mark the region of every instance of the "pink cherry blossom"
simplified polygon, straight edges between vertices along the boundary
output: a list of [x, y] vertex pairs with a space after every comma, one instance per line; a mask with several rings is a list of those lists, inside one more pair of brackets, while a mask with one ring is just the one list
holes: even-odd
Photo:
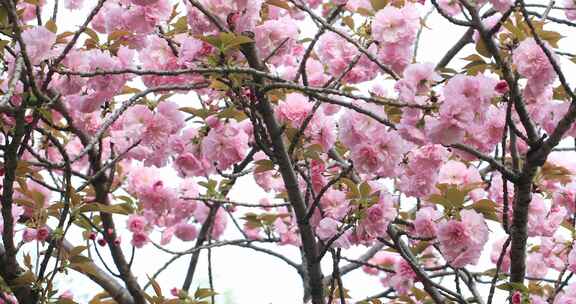
[[568, 267], [570, 271], [576, 271], [576, 246], [574, 246], [570, 252], [568, 256]]
[[417, 11], [413, 6], [409, 5], [400, 8], [390, 5], [377, 12], [372, 28], [372, 35], [373, 39], [385, 44], [411, 44], [415, 38], [418, 30], [419, 22], [419, 17]]
[[[321, 240], [325, 241], [329, 241], [338, 235], [343, 227], [342, 223], [331, 218], [323, 218], [320, 222], [316, 228], [316, 233]], [[347, 231], [335, 240], [333, 244], [334, 247], [345, 248], [349, 248], [351, 243], [347, 240], [351, 231]]]
[[[536, 92], [542, 92], [542, 89], [553, 82], [557, 76], [546, 54], [533, 38], [528, 38], [521, 42], [514, 52], [513, 57], [513, 61], [516, 66], [519, 73], [528, 79], [530, 85], [539, 88]], [[552, 60], [557, 60], [555, 55]]]
[[131, 215], [128, 219], [127, 223], [127, 227], [129, 231], [134, 232], [132, 233], [143, 232], [145, 229], [147, 224], [146, 221], [145, 217], [136, 215]]
[[408, 145], [402, 139], [397, 132], [381, 130], [372, 134], [374, 141], [369, 143], [365, 143], [352, 147], [352, 151], [351, 156], [357, 170], [362, 173], [366, 173], [377, 174], [381, 176], [389, 177], [398, 176], [400, 169], [400, 163], [403, 153], [408, 149]]
[[67, 290], [60, 294], [59, 299], [73, 300], [74, 296], [73, 292], [71, 290]]
[[[399, 255], [395, 253], [392, 253], [384, 251], [379, 251], [368, 261], [370, 264], [375, 265], [386, 268], [391, 268], [395, 265], [397, 260], [399, 259]], [[378, 274], [379, 270], [373, 267], [363, 266], [363, 271], [369, 274], [374, 275]]]
[[481, 182], [482, 180], [479, 174], [477, 169], [473, 167], [468, 167], [463, 163], [458, 161], [452, 160], [448, 160], [442, 167], [439, 172], [438, 182], [441, 183], [456, 185], [463, 185]]
[[441, 80], [440, 76], [435, 72], [433, 64], [427, 63], [425, 64], [410, 64], [404, 71], [402, 79], [396, 83], [395, 88], [399, 93], [401, 99], [407, 102], [413, 102], [417, 95], [426, 95], [430, 89], [431, 84], [437, 81]]
[[45, 226], [41, 226], [43, 227], [39, 227], [36, 231], [36, 239], [39, 241], [43, 242], [47, 240], [49, 238], [50, 234], [50, 230]]
[[[328, 67], [328, 73], [334, 77], [338, 77], [343, 74], [349, 65], [357, 56], [361, 55], [355, 46], [346, 41], [335, 33], [331, 32], [327, 32], [319, 38], [317, 45], [317, 52], [319, 59], [324, 65]], [[351, 83], [358, 83], [373, 79], [377, 72], [377, 66], [366, 57], [362, 56], [357, 64], [344, 76], [343, 81]], [[369, 51], [374, 49], [373, 47]]]
[[327, 216], [337, 220], [341, 220], [347, 214], [350, 209], [349, 203], [346, 199], [346, 194], [342, 191], [331, 189], [329, 189], [322, 198], [320, 202], [321, 206]]
[[459, 103], [466, 107], [470, 107], [476, 111], [478, 115], [482, 116], [489, 103], [491, 98], [495, 96], [495, 87], [497, 83], [494, 79], [482, 75], [474, 76], [457, 75], [450, 79], [444, 88], [443, 93], [445, 100], [445, 105], [442, 107], [449, 105], [453, 107], [455, 103]]
[[[490, 259], [492, 263], [497, 264], [500, 259], [506, 238], [501, 238], [493, 243], [492, 246], [492, 250], [490, 254]], [[510, 259], [510, 247], [508, 246], [501, 261], [500, 269], [504, 272], [508, 272], [510, 267], [511, 260]]]
[[185, 223], [178, 223], [174, 232], [175, 236], [184, 241], [190, 241], [195, 239], [198, 233], [196, 228], [194, 225]]
[[69, 9], [80, 9], [83, 5], [84, 0], [66, 0], [64, 3], [66, 8]]
[[391, 276], [389, 280], [390, 286], [394, 288], [398, 293], [403, 294], [407, 294], [412, 287], [417, 277], [416, 273], [413, 270], [409, 262], [403, 259], [398, 259], [394, 266], [395, 274]]
[[548, 266], [543, 258], [542, 254], [535, 252], [529, 254], [526, 261], [527, 271], [527, 275], [533, 277], [541, 277], [541, 278], [545, 277], [548, 272]]
[[149, 242], [149, 238], [147, 234], [143, 232], [139, 231], [141, 232], [137, 232], [133, 233], [131, 243], [134, 247], [139, 248], [141, 248]]
[[424, 238], [434, 238], [437, 234], [437, 221], [439, 221], [442, 215], [439, 211], [429, 207], [421, 209], [417, 211], [415, 220], [414, 221], [414, 231], [416, 236]]
[[556, 304], [572, 304], [576, 303], [576, 283], [571, 283], [562, 290], [564, 291], [557, 295], [553, 303]]
[[202, 157], [204, 158], [221, 170], [227, 169], [235, 163], [242, 161], [248, 149], [249, 136], [242, 127], [242, 124], [231, 121], [221, 125], [214, 129], [211, 129], [202, 142]]
[[159, 1], [157, 0], [131, 0], [134, 4], [139, 5], [144, 5], [142, 6], [153, 4]]
[[461, 9], [458, 1], [456, 0], [438, 0], [438, 3], [443, 12], [444, 12], [450, 16], [454, 16], [460, 13]]
[[572, 0], [563, 0], [563, 2], [562, 3], [564, 8], [567, 8], [564, 11], [565, 14], [567, 19], [572, 20], [576, 20], [576, 3]]
[[399, 188], [406, 193], [406, 195], [418, 197], [426, 196], [434, 191], [438, 176], [438, 170], [447, 159], [450, 153], [445, 148], [440, 145], [427, 145], [411, 151], [408, 155], [408, 163], [404, 166], [404, 171], [398, 184]]
[[299, 128], [312, 110], [313, 104], [309, 101], [307, 97], [298, 93], [292, 93], [287, 95], [285, 100], [278, 105], [276, 111], [279, 121], [287, 124], [294, 128]]
[[552, 236], [563, 220], [567, 212], [565, 208], [560, 206], [555, 206], [549, 207], [541, 195], [535, 194], [533, 197], [529, 207], [528, 224], [528, 234], [531, 236], [536, 236], [540, 235], [545, 236]]
[[290, 55], [292, 49], [298, 37], [298, 27], [292, 18], [284, 17], [279, 19], [266, 21], [262, 24], [257, 26], [254, 31], [256, 36], [255, 39], [259, 53], [265, 58], [270, 55], [276, 50], [276, 52], [271, 61], [273, 63], [277, 63], [281, 61], [282, 57]]
[[503, 13], [510, 9], [514, 2], [513, 0], [490, 0], [490, 2], [494, 7], [497, 10], [502, 13]]
[[379, 196], [379, 201], [375, 204], [366, 210], [366, 216], [360, 221], [359, 226], [356, 232], [356, 237], [363, 242], [368, 242], [379, 236], [385, 234], [390, 223], [397, 215], [397, 211], [395, 207], [395, 203], [392, 195], [384, 191], [382, 191]]
[[22, 237], [24, 242], [31, 242], [37, 239], [37, 230], [33, 228], [26, 228], [23, 233]]
[[462, 267], [469, 264], [475, 265], [478, 261], [484, 246], [488, 239], [488, 228], [482, 215], [472, 210], [463, 210], [460, 212], [461, 222], [453, 219], [439, 225], [438, 230], [438, 239], [440, 243], [440, 248], [443, 255], [449, 264], [455, 267]]
[[[324, 74], [324, 67], [321, 62], [312, 58], [309, 58], [306, 63], [306, 73], [307, 79], [309, 84], [313, 86], [321, 86], [325, 84], [329, 79], [328, 75]], [[299, 64], [294, 66], [287, 66], [285, 72], [283, 76], [284, 78], [292, 80], [298, 74]]]
[[42, 26], [39, 26], [26, 30], [22, 32], [22, 39], [26, 45], [26, 52], [29, 57], [32, 64], [38, 64], [42, 61], [52, 56], [51, 48], [56, 41], [56, 34], [55, 34]]

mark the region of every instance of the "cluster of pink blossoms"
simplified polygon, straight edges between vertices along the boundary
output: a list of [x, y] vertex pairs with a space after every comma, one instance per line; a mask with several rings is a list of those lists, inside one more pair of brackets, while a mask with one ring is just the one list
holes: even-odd
[[318, 237], [325, 242], [334, 239], [333, 247], [348, 248], [353, 244], [372, 244], [376, 238], [386, 234], [387, 227], [397, 215], [396, 205], [395, 200], [392, 195], [382, 189], [378, 195], [378, 201], [369, 207], [364, 211], [365, 215], [358, 223], [354, 230], [349, 230], [350, 227], [343, 223], [347, 213], [356, 210], [346, 201], [344, 193], [335, 191], [325, 200], [321, 204], [330, 208], [331, 213], [322, 219], [317, 211], [312, 223], [316, 225], [315, 231]]
[[[398, 254], [385, 251], [380, 251], [373, 256], [368, 262], [368, 265], [363, 267], [363, 271], [371, 275], [377, 275], [382, 273], [377, 267], [391, 270], [379, 279], [383, 286], [393, 288], [399, 294], [404, 295], [408, 295], [414, 286], [415, 283], [419, 280], [411, 265], [403, 258]], [[423, 264], [427, 267], [438, 266], [428, 263], [428, 259], [423, 259]], [[429, 256], [434, 256], [431, 250], [427, 249], [423, 252]]]
[[505, 113], [505, 108], [495, 106], [490, 103], [492, 98], [497, 96], [496, 88], [497, 84], [496, 80], [482, 75], [474, 76], [457, 75], [450, 79], [443, 89], [443, 101], [437, 118], [426, 117], [426, 131], [428, 136], [433, 142], [443, 144], [464, 143], [476, 146], [483, 151], [490, 151], [500, 139], [502, 130], [504, 126], [502, 119]]
[[[442, 11], [448, 15], [453, 16], [457, 15], [462, 12], [461, 7], [458, 0], [438, 0], [438, 4]], [[493, 7], [493, 8], [502, 13], [507, 11], [514, 5], [514, 0], [479, 0], [474, 2], [478, 7], [485, 5], [488, 1]]]
[[440, 249], [449, 264], [455, 267], [463, 267], [468, 264], [477, 264], [485, 244], [488, 240], [488, 228], [482, 215], [479, 214], [472, 210], [462, 210], [460, 213], [461, 220], [457, 220], [453, 219], [439, 225], [438, 230], [438, 239], [440, 243]]
[[[311, 145], [319, 145], [325, 153], [332, 148], [336, 140], [336, 123], [334, 117], [335, 111], [332, 111], [331, 108], [322, 106], [317, 111], [313, 112], [313, 103], [309, 101], [307, 97], [298, 93], [294, 93], [287, 95], [284, 101], [280, 103], [276, 109], [276, 114], [279, 121], [286, 124], [292, 128], [297, 129], [301, 128], [305, 122], [309, 123], [304, 131], [304, 135], [308, 140]], [[307, 117], [312, 114], [311, 118]]]
[[[352, 84], [372, 80], [377, 75], [378, 69], [377, 65], [364, 55], [352, 44], [334, 32], [327, 32], [319, 38], [317, 45], [317, 52], [320, 62], [328, 67], [328, 73], [334, 77], [339, 77], [344, 74], [342, 81]], [[346, 71], [350, 65], [359, 56], [360, 56], [356, 65], [350, 71]], [[375, 55], [376, 50], [376, 46], [370, 46], [367, 51]]]
[[420, 20], [418, 12], [415, 6], [410, 3], [400, 8], [390, 5], [377, 12], [372, 28], [372, 38], [379, 43], [378, 58], [384, 63], [392, 67], [393, 70], [400, 72], [409, 64], [412, 57], [413, 47], [420, 24]]
[[[190, 241], [196, 238], [197, 234], [196, 224], [205, 222], [210, 208], [194, 200], [199, 194], [196, 184], [192, 179], [184, 179], [178, 189], [167, 186], [162, 178], [160, 169], [152, 167], [133, 167], [128, 180], [127, 191], [139, 200], [143, 208], [141, 215], [131, 215], [127, 222], [127, 229], [133, 233], [132, 244], [137, 247], [141, 247], [149, 241], [148, 234], [156, 228], [162, 229], [161, 245], [169, 243], [173, 236], [185, 241]], [[220, 209], [216, 214], [211, 236], [217, 240], [225, 229], [227, 220], [224, 210]]]
[[[375, 120], [367, 116], [352, 110], [346, 109], [339, 121], [339, 139], [351, 152], [351, 158], [358, 172], [374, 176], [387, 177], [394, 177], [399, 176], [400, 171], [400, 164], [403, 154], [409, 150], [410, 146], [408, 142], [404, 141], [398, 132], [384, 127]], [[372, 104], [358, 104], [361, 106], [373, 111], [383, 117], [386, 116], [382, 108]]]
[[400, 177], [398, 184], [399, 189], [407, 196], [424, 197], [434, 192], [437, 181], [439, 169], [446, 161], [450, 154], [442, 145], [427, 145], [411, 150], [408, 154], [408, 161], [404, 168], [403, 172]]
[[[259, 13], [263, 2], [262, 0], [200, 0], [199, 3], [208, 10], [214, 13], [221, 20], [226, 21], [228, 26], [232, 28], [239, 33], [245, 31], [252, 31], [260, 17]], [[203, 13], [186, 1], [188, 13], [188, 21], [194, 34], [200, 34], [204, 33], [217, 32], [217, 29]]]
[[565, 0], [563, 1], [562, 1], [564, 9], [565, 8], [567, 9], [565, 10], [564, 11], [564, 12], [566, 16], [569, 20], [576, 20], [576, 2], [572, 0]]
[[[76, 117], [83, 117], [87, 113], [96, 112], [107, 101], [111, 101], [113, 97], [120, 93], [125, 84], [132, 78], [130, 75], [104, 75], [88, 78], [78, 76], [58, 75], [52, 83], [53, 88], [62, 94], [69, 108]], [[83, 72], [94, 72], [98, 70], [115, 70], [133, 67], [133, 62], [136, 51], [125, 47], [120, 47], [116, 56], [107, 51], [102, 51], [94, 49], [90, 50], [72, 50], [62, 63], [72, 71]]]
[[[440, 96], [431, 90], [443, 80], [432, 63], [411, 63], [413, 46], [420, 23], [417, 4], [407, 2], [403, 7], [388, 5], [375, 14], [370, 35], [375, 42], [365, 50], [403, 77], [394, 86], [400, 101], [415, 106], [429, 106], [433, 97], [438, 110], [428, 112], [418, 108], [403, 107], [397, 129], [385, 127], [376, 120], [352, 110], [324, 104], [316, 108], [313, 100], [299, 93], [290, 93], [275, 104], [276, 119], [286, 128], [297, 129], [308, 123], [303, 133], [304, 149], [330, 151], [339, 140], [348, 150], [345, 155], [364, 181], [392, 178], [402, 194], [424, 200], [406, 233], [436, 242], [445, 261], [455, 268], [476, 264], [488, 239], [488, 229], [484, 216], [474, 210], [464, 209], [448, 217], [440, 209], [426, 201], [430, 195], [439, 193], [438, 184], [446, 184], [460, 189], [484, 183], [477, 168], [464, 162], [475, 159], [469, 154], [448, 149], [443, 146], [461, 142], [489, 154], [500, 143], [506, 120], [506, 108], [494, 100], [508, 92], [507, 83], [482, 74], [476, 76], [456, 75], [440, 86]], [[153, 232], [161, 231], [161, 244], [167, 244], [174, 237], [184, 241], [195, 240], [200, 225], [206, 221], [210, 208], [192, 198], [200, 196], [196, 178], [208, 177], [218, 171], [225, 171], [243, 160], [255, 144], [251, 122], [213, 115], [197, 121], [201, 127], [188, 127], [179, 105], [161, 98], [130, 107], [110, 128], [109, 137], [102, 140], [103, 158], [125, 151], [121, 167], [129, 170], [125, 189], [136, 198], [141, 209], [127, 218], [127, 228], [132, 234], [132, 245], [140, 248], [149, 242]], [[187, 3], [189, 32], [176, 34], [171, 42], [157, 34], [171, 17], [172, 7], [168, 0], [115, 0], [106, 2], [91, 24], [99, 34], [119, 35], [123, 42], [118, 49], [103, 50], [83, 48], [72, 49], [61, 64], [71, 72], [95, 72], [135, 68], [137, 62], [145, 70], [167, 71], [204, 66], [218, 50], [194, 35], [218, 34], [218, 30], [198, 9]], [[287, 80], [295, 80], [305, 48], [300, 41], [299, 21], [303, 14], [266, 4], [261, 0], [198, 0], [234, 32], [253, 31], [257, 50], [271, 70]], [[344, 188], [330, 187], [319, 202], [323, 213], [315, 211], [310, 221], [316, 235], [323, 242], [334, 241], [332, 247], [345, 248], [360, 244], [366, 245], [387, 234], [387, 228], [399, 213], [398, 201], [381, 184], [370, 182], [376, 201], [359, 209], [348, 196]], [[528, 217], [528, 235], [538, 241], [527, 257], [528, 276], [545, 277], [550, 269], [576, 271], [576, 248], [558, 232], [560, 225], [575, 208], [576, 182], [562, 184], [543, 180], [539, 186], [544, 194], [533, 194]], [[55, 73], [50, 88], [59, 92], [78, 128], [90, 136], [95, 135], [106, 116], [101, 109], [123, 91], [133, 78], [128, 73], [88, 77]], [[545, 53], [533, 38], [527, 38], [514, 50], [512, 59], [517, 72], [528, 81], [522, 92], [534, 121], [549, 134], [568, 110], [569, 103], [554, 101], [553, 84], [557, 76]], [[340, 34], [330, 31], [321, 36], [305, 67], [308, 85], [323, 87], [331, 77], [340, 79], [341, 84], [358, 84], [376, 79], [380, 72], [378, 65]], [[43, 26], [31, 26], [21, 33], [33, 66], [56, 57], [63, 47], [55, 34]], [[393, 287], [399, 294], [408, 294], [418, 279], [410, 264], [396, 254], [380, 252], [369, 262], [395, 271], [381, 280], [384, 285]], [[467, 194], [467, 200], [473, 202], [488, 199], [500, 218], [504, 213], [503, 184], [508, 186], [508, 217], [512, 220], [514, 187], [498, 173], [492, 173], [489, 190], [478, 187]], [[268, 208], [269, 200], [263, 199], [263, 209], [277, 216], [271, 226], [283, 245], [302, 245], [296, 219], [289, 207]], [[317, 194], [340, 169], [329, 168], [325, 153], [310, 161], [310, 181]], [[197, 73], [175, 76], [145, 75], [141, 79], [147, 87], [191, 84], [206, 79]], [[255, 182], [270, 195], [287, 191], [276, 167], [270, 170], [254, 173]], [[48, 206], [51, 192], [33, 182], [27, 182], [28, 190], [19, 189], [14, 199], [29, 199], [27, 191], [44, 196], [39, 205]], [[43, 227], [21, 229], [23, 241], [46, 241], [50, 231]], [[224, 95], [216, 90], [207, 89], [195, 91], [209, 99], [207, 109], [215, 111]], [[225, 211], [221, 208], [217, 213], [212, 232], [215, 240], [222, 235], [227, 223]], [[331, 1], [350, 10], [373, 9], [369, 0]], [[379, 105], [350, 101], [355, 105], [383, 118], [395, 119]], [[162, 175], [163, 168], [170, 165], [183, 179], [179, 187], [172, 187]], [[571, 285], [556, 298], [556, 304], [576, 303], [575, 285]], [[440, 7], [449, 15], [459, 15], [461, 7], [456, 0], [439, 0]], [[250, 239], [264, 239], [261, 227], [253, 227], [246, 223], [243, 230]], [[489, 0], [497, 11], [506, 12], [514, 2], [510, 0]], [[84, 149], [77, 137], [65, 144], [73, 156]], [[25, 20], [34, 18], [34, 5], [18, 3]], [[504, 239], [493, 243], [491, 260], [496, 263], [503, 248]], [[15, 207], [12, 214], [16, 220], [31, 215], [33, 209]], [[81, 8], [83, 0], [67, 0], [64, 5], [70, 9]], [[498, 14], [483, 21], [487, 28], [493, 27], [502, 15]], [[48, 159], [61, 162], [54, 147], [48, 147]], [[510, 271], [509, 249], [503, 258], [502, 271]], [[256, 163], [270, 161], [263, 151], [253, 156]], [[82, 158], [72, 168], [85, 170], [88, 159]], [[431, 245], [422, 256], [439, 257]], [[298, 186], [305, 193], [308, 181], [300, 177]], [[308, 0], [310, 7], [318, 8], [323, 1]], [[574, 10], [565, 10], [568, 19], [576, 19]], [[269, 19], [260, 21], [263, 4]], [[13, 71], [14, 58], [7, 57], [8, 68]], [[564, 7], [576, 8], [574, 0], [567, 0]], [[518, 149], [524, 153], [528, 146], [518, 142]], [[382, 90], [376, 89], [373, 95], [386, 97]], [[474, 1], [479, 7], [489, 2]], [[575, 126], [567, 134], [576, 135]], [[231, 59], [237, 59], [237, 53], [230, 53]], [[368, 266], [367, 273], [378, 273]], [[542, 300], [533, 296], [535, 304]]]
[[564, 288], [564, 290], [555, 298], [554, 303], [555, 304], [575, 304], [576, 302], [576, 283], [572, 283]]
[[[513, 58], [513, 62], [516, 66], [518, 72], [523, 76], [527, 78], [528, 83], [524, 93], [525, 95], [537, 97], [542, 95], [546, 90], [554, 81], [557, 77], [553, 67], [544, 51], [533, 38], [526, 38], [514, 51]], [[555, 55], [552, 60], [558, 60]]]
[[[157, 107], [155, 112], [143, 105], [136, 105], [129, 109], [116, 123], [112, 132], [112, 142], [118, 146], [119, 151], [128, 151], [127, 156], [134, 159], [142, 161], [148, 165], [154, 165], [158, 167], [164, 166], [167, 162], [170, 154], [170, 142], [177, 139], [177, 135], [184, 126], [184, 116], [175, 103], [169, 102], [162, 102]], [[134, 149], [130, 147], [140, 142]]]

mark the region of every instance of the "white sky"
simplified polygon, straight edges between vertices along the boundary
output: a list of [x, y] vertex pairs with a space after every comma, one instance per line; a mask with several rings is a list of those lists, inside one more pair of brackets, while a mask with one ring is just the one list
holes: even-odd
[[[212, 250], [215, 288], [220, 294], [217, 298], [217, 303], [286, 304], [300, 303], [302, 298], [302, 288], [300, 278], [292, 268], [276, 258], [248, 249], [236, 247], [222, 247]], [[418, 56], [420, 62], [437, 62], [443, 55], [461, 36], [465, 28], [451, 25], [435, 12], [426, 23], [430, 29], [425, 29], [422, 34]], [[143, 285], [147, 282], [146, 275], [151, 275], [171, 257], [149, 244], [144, 248], [137, 251], [133, 270]], [[344, 284], [356, 301], [384, 290], [376, 277], [366, 275], [362, 270], [356, 270], [344, 277]], [[70, 276], [59, 276], [59, 285], [63, 290], [70, 289], [77, 295], [76, 300], [83, 304], [100, 289], [87, 279], [72, 272]], [[165, 293], [169, 295], [169, 288], [182, 286], [190, 256], [186, 256], [172, 264], [157, 280], [164, 288]], [[255, 186], [251, 177], [245, 177], [240, 180], [228, 196], [237, 201], [255, 202], [267, 195]], [[64, 28], [75, 29], [81, 23], [86, 13], [60, 11], [58, 25], [60, 33]], [[206, 255], [203, 254], [191, 289], [208, 286]], [[295, 261], [299, 261], [299, 251], [294, 247], [282, 247], [261, 245], [284, 254]], [[489, 243], [485, 248], [478, 270], [485, 270], [489, 257], [491, 245]], [[229, 221], [229, 228], [222, 239], [240, 239], [240, 235]], [[191, 248], [193, 242], [185, 243], [174, 241], [168, 246], [176, 251]], [[573, 53], [574, 38], [562, 40], [560, 50]], [[354, 258], [362, 254], [365, 249], [357, 247], [345, 252], [344, 256]], [[313, 23], [301, 28], [307, 32], [302, 33], [301, 38], [308, 37], [316, 33]], [[462, 58], [472, 53], [474, 47], [468, 46], [456, 58]], [[128, 255], [130, 251], [128, 246], [130, 235], [126, 233], [123, 237], [125, 247], [125, 251]], [[325, 261], [324, 274], [330, 274], [331, 262], [328, 257]], [[117, 217], [117, 227], [123, 227], [125, 221]], [[573, 66], [563, 65], [569, 68], [568, 76], [574, 75]], [[548, 4], [546, 0], [534, 1], [530, 3]], [[557, 27], [560, 33], [564, 33], [566, 27]], [[167, 178], [174, 175], [167, 173]], [[429, 10], [428, 6], [422, 14]], [[104, 248], [105, 255], [109, 256]], [[73, 234], [68, 235], [74, 239]], [[89, 3], [96, 1], [85, 1]]]

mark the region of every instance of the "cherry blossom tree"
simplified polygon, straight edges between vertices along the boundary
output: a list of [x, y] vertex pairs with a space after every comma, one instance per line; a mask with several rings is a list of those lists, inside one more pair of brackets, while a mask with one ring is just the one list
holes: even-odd
[[[219, 289], [213, 285], [211, 252], [232, 246], [250, 249], [287, 265], [301, 278], [304, 303], [576, 303], [576, 206], [576, 166], [572, 142], [576, 136], [576, 95], [565, 71], [572, 69], [576, 56], [560, 48], [576, 25], [576, 1], [480, 0], [49, 0], [0, 0], [1, 94], [0, 106], [2, 174], [0, 232], [0, 303], [75, 303], [75, 294], [91, 292], [91, 303], [215, 303]], [[454, 45], [420, 45], [420, 36], [434, 13], [465, 33]], [[148, 246], [170, 260], [148, 277], [139, 272], [133, 257]], [[177, 258], [190, 261], [179, 286], [169, 286], [157, 279]], [[354, 270], [381, 281], [382, 292], [371, 296], [345, 279]], [[56, 282], [66, 275], [85, 276], [101, 288], [96, 291], [58, 289]], [[255, 193], [249, 201], [240, 201], [231, 194], [239, 180], [250, 180]], [[444, 55], [438, 62], [420, 62], [416, 56], [426, 48]], [[274, 249], [296, 247], [302, 258], [295, 261]], [[193, 285], [198, 273], [208, 271], [210, 286]], [[71, 24], [62, 11], [83, 15], [82, 24]], [[208, 254], [208, 270], [198, 268], [200, 256]], [[348, 253], [351, 247], [365, 252], [354, 259]], [[479, 262], [484, 254], [490, 262]]]

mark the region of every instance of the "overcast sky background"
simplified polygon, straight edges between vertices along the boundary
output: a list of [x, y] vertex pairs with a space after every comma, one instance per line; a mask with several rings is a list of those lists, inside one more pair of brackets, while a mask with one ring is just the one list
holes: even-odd
[[[231, 246], [215, 248], [212, 252], [215, 290], [219, 293], [217, 303], [286, 304], [300, 303], [302, 298], [302, 289], [300, 277], [291, 267], [274, 257], [247, 249]], [[418, 52], [418, 61], [436, 63], [453, 44], [460, 38], [466, 28], [451, 25], [437, 13], [433, 13], [428, 20], [420, 38], [420, 46]], [[141, 284], [147, 283], [146, 274], [151, 276], [171, 257], [150, 244], [144, 248], [137, 250], [133, 269]], [[366, 275], [362, 270], [356, 270], [344, 277], [344, 284], [356, 301], [384, 290], [377, 277]], [[89, 280], [71, 271], [69, 276], [58, 276], [58, 284], [62, 291], [69, 289], [76, 294], [75, 300], [81, 303], [87, 303], [90, 298], [101, 289]], [[255, 203], [261, 198], [270, 196], [255, 186], [252, 178], [248, 176], [239, 179], [229, 196], [232, 200]], [[167, 295], [171, 287], [181, 287], [189, 262], [190, 256], [184, 256], [170, 266], [158, 279]], [[58, 22], [59, 32], [66, 30], [75, 30], [84, 19], [88, 10], [71, 12], [63, 10], [59, 12]], [[208, 287], [206, 255], [205, 251], [201, 258], [192, 287]], [[299, 252], [295, 247], [287, 246], [282, 247], [261, 245], [286, 255], [294, 261], [300, 261]], [[474, 270], [485, 270], [488, 265], [491, 243], [485, 247], [479, 266], [470, 268]], [[229, 221], [228, 228], [222, 239], [226, 240], [241, 239], [240, 235]], [[314, 24], [310, 22], [301, 28], [302, 32], [300, 38], [311, 37], [317, 32]], [[357, 258], [367, 249], [363, 247], [356, 247], [342, 253], [346, 257]], [[570, 52], [576, 52], [573, 48], [575, 40], [571, 39], [562, 39], [560, 50]], [[185, 243], [174, 240], [169, 247], [174, 250], [184, 250], [193, 246], [194, 242]], [[67, 236], [78, 245], [81, 244], [81, 236], [73, 231]], [[123, 237], [126, 255], [130, 253], [129, 241], [131, 236], [126, 233]], [[188, 106], [192, 98], [179, 96], [172, 99]], [[331, 258], [325, 258], [324, 275], [331, 273]], [[473, 46], [468, 46], [456, 58], [463, 58], [473, 52]], [[166, 170], [166, 178], [178, 185], [178, 179], [170, 170]], [[564, 65], [565, 72], [570, 76], [574, 75], [573, 65]], [[125, 219], [116, 216], [117, 227], [124, 227]], [[422, 17], [430, 8], [428, 3], [422, 10]], [[560, 33], [565, 33], [566, 27], [556, 26]], [[548, 4], [545, 0], [531, 1], [531, 3]], [[159, 235], [153, 235], [152, 239], [159, 240]], [[450, 67], [458, 66], [457, 59]], [[389, 87], [394, 84], [389, 80], [386, 86]], [[108, 250], [104, 249], [105, 256], [109, 257]], [[95, 0], [87, 0], [86, 3], [95, 3]], [[47, 8], [53, 7], [48, 0]], [[502, 230], [492, 225], [495, 231]], [[574, 159], [574, 155], [570, 153], [570, 158]], [[495, 239], [492, 234], [490, 242]], [[43, 13], [48, 14], [51, 9]], [[555, 11], [553, 15], [560, 15]]]

